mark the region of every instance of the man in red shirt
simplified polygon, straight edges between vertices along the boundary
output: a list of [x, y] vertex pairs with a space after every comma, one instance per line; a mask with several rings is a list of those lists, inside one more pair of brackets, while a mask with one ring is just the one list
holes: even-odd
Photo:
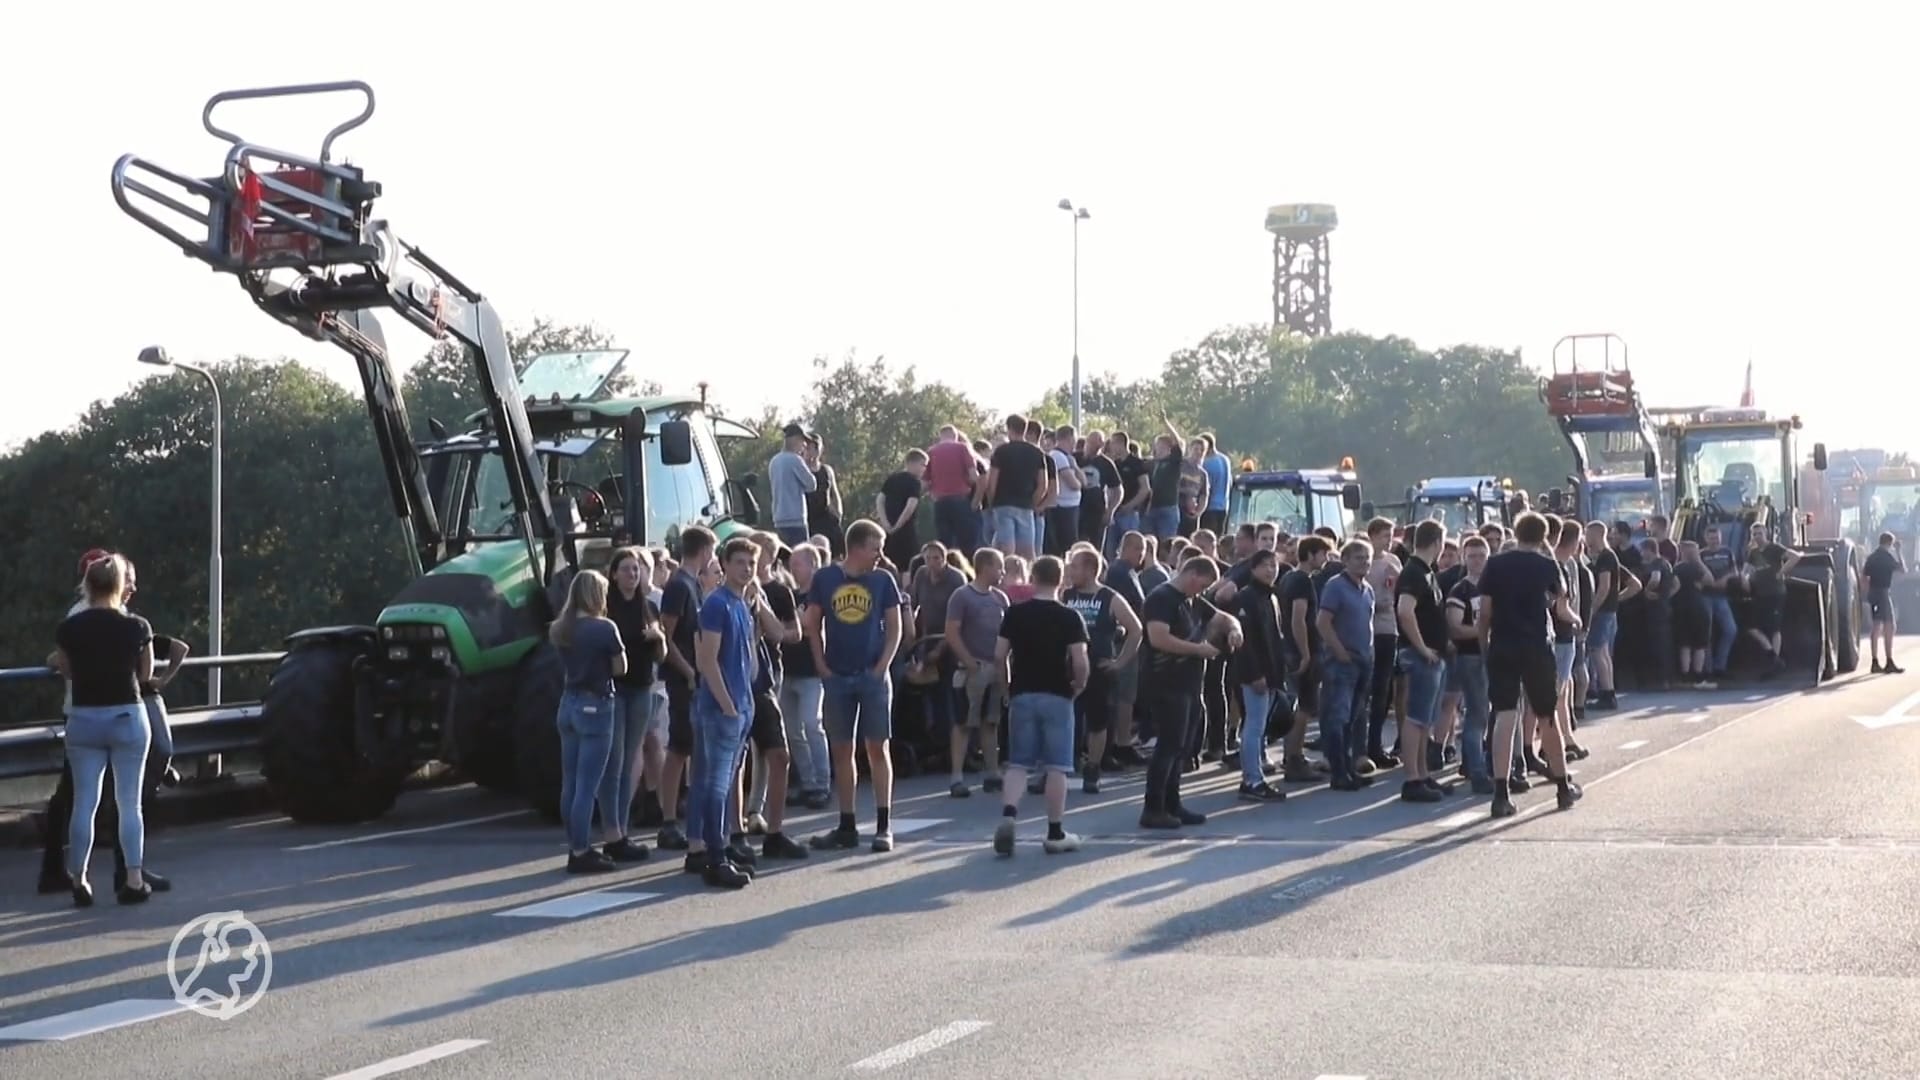
[[972, 507], [975, 486], [981, 472], [979, 460], [963, 434], [950, 424], [941, 428], [938, 441], [929, 449], [925, 476], [926, 494], [933, 500], [935, 529], [938, 540], [950, 549], [970, 554], [978, 548], [980, 516]]

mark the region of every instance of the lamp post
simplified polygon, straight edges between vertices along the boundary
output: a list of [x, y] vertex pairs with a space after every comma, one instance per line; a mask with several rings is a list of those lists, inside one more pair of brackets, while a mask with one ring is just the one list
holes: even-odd
[[[222, 655], [223, 595], [222, 535], [222, 405], [216, 380], [209, 370], [192, 364], [172, 361], [163, 347], [150, 346], [141, 350], [138, 358], [141, 363], [172, 368], [196, 374], [205, 379], [213, 398], [213, 423], [211, 457], [211, 531], [209, 565], [209, 623], [208, 642], [209, 654], [216, 658]], [[209, 705], [221, 705], [221, 670], [217, 665], [208, 670]]]
[[1073, 346], [1071, 396], [1071, 419], [1076, 432], [1082, 432], [1082, 387], [1080, 358], [1078, 352], [1078, 230], [1080, 222], [1091, 218], [1088, 209], [1081, 207], [1076, 209], [1070, 200], [1063, 198], [1057, 204], [1059, 208], [1070, 213], [1073, 227]]

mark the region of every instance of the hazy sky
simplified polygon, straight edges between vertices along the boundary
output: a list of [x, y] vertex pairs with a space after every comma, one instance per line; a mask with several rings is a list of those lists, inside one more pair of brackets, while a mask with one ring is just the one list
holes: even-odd
[[[216, 170], [223, 147], [199, 129], [204, 98], [223, 88], [359, 77], [381, 95], [375, 118], [338, 147], [388, 190], [379, 207], [397, 229], [495, 300], [510, 323], [538, 316], [600, 322], [669, 386], [708, 378], [723, 409], [800, 400], [814, 353], [886, 355], [998, 406], [1021, 405], [1066, 376], [1071, 348], [1071, 231], [1062, 196], [1092, 209], [1081, 235], [1081, 351], [1088, 369], [1143, 375], [1217, 326], [1270, 318], [1270, 203], [1333, 201], [1343, 221], [1333, 240], [1335, 326], [1422, 342], [1522, 346], [1537, 365], [1569, 331], [1620, 332], [1654, 403], [1735, 402], [1750, 352], [1760, 404], [1803, 414], [1813, 437], [1908, 447], [1916, 274], [1913, 17], [1894, 5], [1616, 4], [1578, 18], [1563, 4], [1102, 3], [595, 5], [551, 1], [535, 5], [391, 4], [356, 27], [329, 58], [318, 32], [331, 18], [300, 6], [30, 5], [12, 16], [0, 89], [9, 103], [6, 270], [16, 392], [0, 396], [0, 445], [33, 435], [150, 374], [133, 356], [152, 342], [183, 358], [294, 354], [351, 383], [350, 362], [256, 313], [234, 282], [178, 255], [114, 208], [106, 180], [125, 150], [197, 175]], [[234, 106], [226, 116], [252, 140], [310, 150], [342, 103]], [[410, 359], [426, 341], [390, 318], [390, 334]]]

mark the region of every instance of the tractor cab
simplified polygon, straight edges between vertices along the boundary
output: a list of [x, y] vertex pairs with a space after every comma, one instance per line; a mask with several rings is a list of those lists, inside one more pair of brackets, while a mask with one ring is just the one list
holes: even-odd
[[1261, 470], [1252, 458], [1241, 461], [1241, 471], [1231, 480], [1226, 529], [1231, 532], [1243, 524], [1270, 522], [1291, 535], [1300, 536], [1326, 525], [1343, 537], [1352, 530], [1355, 513], [1361, 508], [1362, 494], [1351, 458], [1344, 458], [1336, 469]]
[[1710, 530], [1717, 530], [1743, 563], [1751, 533], [1760, 528], [1788, 546], [1800, 546], [1806, 539], [1801, 518], [1796, 433], [1802, 427], [1798, 417], [1773, 418], [1763, 410], [1748, 408], [1708, 408], [1670, 417], [1662, 432], [1674, 460], [1674, 535], [1685, 540], [1702, 541]]
[[[522, 376], [525, 406], [549, 497], [563, 526], [555, 535], [554, 576], [582, 568], [605, 571], [615, 548], [629, 544], [664, 546], [677, 554], [680, 530], [699, 523], [723, 535], [757, 524], [758, 508], [748, 485], [728, 478], [718, 440], [756, 437], [754, 430], [711, 413], [703, 396], [620, 397], [631, 384], [620, 375], [628, 354], [624, 349], [536, 356]], [[425, 452], [438, 503], [445, 507], [450, 549], [457, 553], [514, 536], [513, 504], [486, 427], [436, 443]]]
[[1487, 523], [1508, 524], [1508, 505], [1512, 490], [1511, 481], [1503, 481], [1491, 476], [1472, 477], [1442, 477], [1423, 480], [1408, 490], [1406, 520], [1411, 525], [1426, 520], [1438, 520], [1445, 525], [1450, 536], [1478, 530]]
[[1585, 478], [1569, 477], [1580, 519], [1587, 522], [1602, 522], [1608, 524], [1624, 521], [1633, 526], [1632, 537], [1636, 542], [1649, 536], [1647, 528], [1650, 519], [1661, 514], [1661, 480], [1636, 474], [1597, 474]]

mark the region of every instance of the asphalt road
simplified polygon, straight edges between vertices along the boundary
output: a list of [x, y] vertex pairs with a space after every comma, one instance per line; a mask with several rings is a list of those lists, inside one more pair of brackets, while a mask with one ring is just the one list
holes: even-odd
[[[1494, 824], [1483, 800], [1461, 795], [1433, 807], [1398, 803], [1390, 784], [1352, 795], [1299, 786], [1284, 806], [1235, 805], [1230, 775], [1214, 768], [1190, 779], [1210, 822], [1175, 840], [1137, 830], [1138, 775], [1071, 802], [1071, 827], [1090, 838], [1078, 854], [1045, 856], [1035, 799], [1015, 858], [997, 859], [987, 845], [997, 809], [988, 799], [949, 800], [939, 779], [909, 781], [897, 807], [898, 851], [825, 856], [769, 873], [739, 894], [709, 892], [667, 860], [591, 881], [563, 875], [558, 833], [472, 787], [409, 794], [389, 820], [356, 829], [300, 828], [272, 817], [158, 833], [149, 862], [178, 883], [145, 907], [73, 910], [64, 897], [34, 897], [32, 853], [0, 852], [0, 1075], [16, 1078], [118, 1075], [498, 1077], [640, 1075], [1005, 1077], [1020, 1072], [1079, 1077], [1920, 1077], [1919, 984], [1920, 724], [1863, 725], [1920, 691], [1920, 677], [1857, 676], [1812, 693], [1723, 692], [1644, 697], [1584, 728], [1586, 799], [1564, 814], [1541, 789], [1520, 797], [1521, 816]], [[166, 973], [170, 941], [196, 915], [242, 910], [271, 942], [271, 983], [250, 1010], [223, 1021], [179, 1008]]]

